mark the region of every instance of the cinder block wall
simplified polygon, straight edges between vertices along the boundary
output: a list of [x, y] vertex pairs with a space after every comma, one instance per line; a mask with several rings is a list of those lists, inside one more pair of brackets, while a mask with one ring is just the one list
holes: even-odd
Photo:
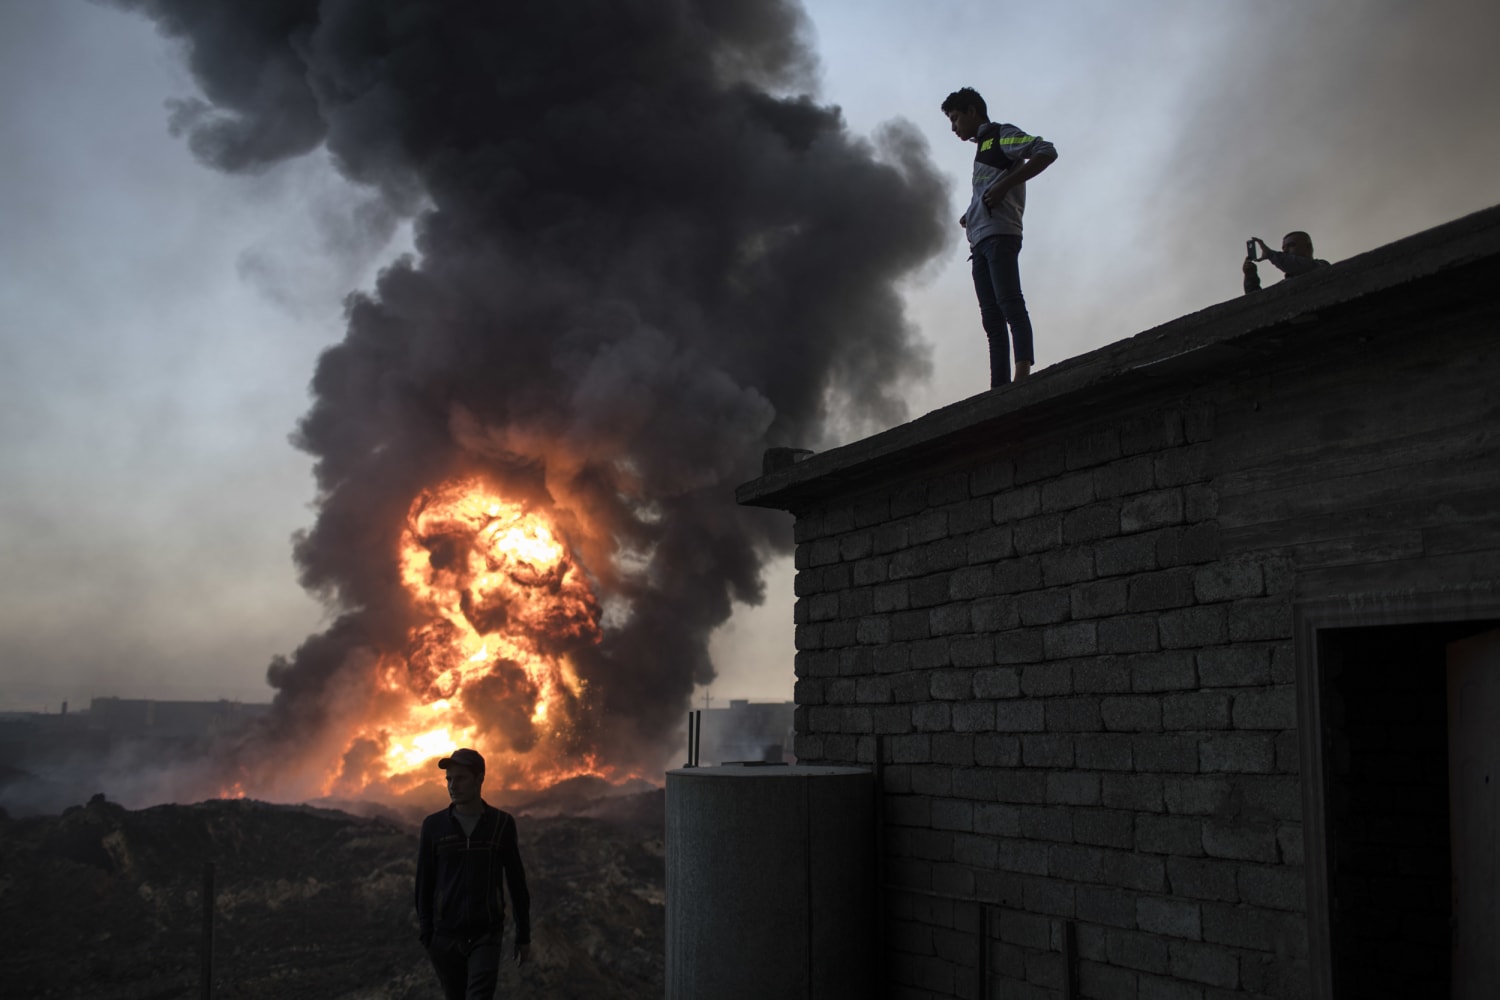
[[1441, 336], [1405, 336], [1386, 329], [1317, 352], [1293, 350], [1256, 373], [1119, 408], [1083, 412], [1049, 434], [992, 446], [796, 512], [797, 756], [804, 762], [876, 764], [880, 746], [884, 796], [885, 970], [892, 997], [975, 997], [981, 900], [991, 906], [985, 942], [990, 997], [1063, 997], [1065, 934], [1076, 941], [1076, 996], [1095, 998], [1305, 997], [1309, 991], [1292, 611], [1296, 600], [1500, 580], [1500, 462], [1495, 341], [1486, 323], [1445, 318]]

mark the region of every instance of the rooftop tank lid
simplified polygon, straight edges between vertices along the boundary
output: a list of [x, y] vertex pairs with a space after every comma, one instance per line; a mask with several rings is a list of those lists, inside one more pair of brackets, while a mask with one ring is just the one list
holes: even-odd
[[769, 765], [753, 763], [749, 764], [737, 764], [676, 768], [667, 771], [667, 775], [680, 777], [719, 778], [761, 778], [765, 779], [823, 777], [870, 774], [869, 769], [850, 767], [802, 765]]

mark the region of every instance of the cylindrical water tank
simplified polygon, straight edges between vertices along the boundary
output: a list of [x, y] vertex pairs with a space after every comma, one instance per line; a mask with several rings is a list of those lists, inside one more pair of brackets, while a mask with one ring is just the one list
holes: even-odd
[[667, 1000], [864, 1000], [873, 995], [873, 775], [867, 770], [840, 766], [726, 766], [669, 770], [666, 782]]

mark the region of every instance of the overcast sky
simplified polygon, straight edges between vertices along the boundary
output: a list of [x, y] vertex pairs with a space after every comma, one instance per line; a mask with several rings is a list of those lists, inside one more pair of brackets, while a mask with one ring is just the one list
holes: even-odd
[[[0, 0], [0, 709], [51, 709], [97, 696], [269, 699], [265, 666], [320, 626], [323, 610], [296, 586], [289, 537], [312, 522], [310, 460], [288, 444], [318, 352], [342, 338], [341, 299], [409, 244], [409, 233], [369, 230], [366, 195], [343, 182], [318, 153], [250, 179], [207, 170], [168, 132], [165, 102], [197, 93], [176, 51], [145, 20], [78, 0]], [[993, 117], [1047, 137], [1060, 160], [1030, 185], [1022, 268], [1042, 368], [1238, 294], [1243, 239], [1309, 229], [1321, 256], [1335, 261], [1500, 202], [1500, 62], [1493, 57], [1500, 7], [1489, 0], [1218, 3], [1184, 0], [1031, 3], [812, 0], [809, 27], [822, 61], [820, 100], [840, 106], [856, 134], [902, 116], [926, 133], [934, 160], [953, 180], [953, 219], [963, 210], [972, 147], [953, 138], [937, 106], [947, 92], [967, 83], [986, 95]], [[987, 363], [957, 224], [950, 253], [906, 291], [910, 316], [932, 348], [932, 378], [908, 389], [912, 416], [985, 390]], [[791, 568], [776, 566], [764, 607], [741, 611], [717, 636], [715, 697], [791, 698]]]

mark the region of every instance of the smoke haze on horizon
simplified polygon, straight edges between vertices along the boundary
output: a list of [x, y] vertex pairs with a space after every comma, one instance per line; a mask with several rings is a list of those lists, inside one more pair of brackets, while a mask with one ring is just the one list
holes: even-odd
[[[319, 351], [344, 336], [338, 301], [417, 237], [384, 206], [344, 183], [321, 151], [245, 176], [205, 171], [168, 132], [164, 100], [207, 97], [145, 20], [101, 6], [9, 4], [1, 14], [0, 208], [10, 222], [0, 242], [0, 333], [7, 362], [0, 376], [0, 452], [9, 482], [0, 506], [7, 569], [0, 577], [0, 656], [14, 708], [95, 694], [265, 699], [265, 663], [328, 624], [296, 587], [286, 536], [311, 525], [309, 460], [286, 445]], [[808, 3], [818, 66], [800, 68], [817, 102], [838, 104], [856, 136], [898, 115], [920, 128], [952, 193], [949, 214], [956, 219], [971, 150], [951, 138], [935, 107], [949, 89], [968, 83], [987, 95], [993, 112], [1056, 141], [1062, 159], [1030, 187], [1024, 267], [1042, 367], [1238, 293], [1238, 249], [1246, 236], [1309, 229], [1321, 255], [1335, 261], [1496, 202], [1500, 71], [1486, 51], [1500, 15], [1485, 3], [1270, 4], [1211, 11], [1179, 0], [1129, 6], [1091, 2], [1006, 11], [997, 25], [990, 4]], [[930, 347], [931, 379], [912, 368], [897, 394], [914, 414], [979, 391], [984, 355], [956, 226], [950, 227], [939, 260], [902, 285], [908, 315]], [[790, 693], [790, 571], [776, 562], [767, 606], [734, 615], [714, 649], [733, 669], [714, 695]], [[985, 23], [1006, 40], [1004, 72], [965, 49]]]

